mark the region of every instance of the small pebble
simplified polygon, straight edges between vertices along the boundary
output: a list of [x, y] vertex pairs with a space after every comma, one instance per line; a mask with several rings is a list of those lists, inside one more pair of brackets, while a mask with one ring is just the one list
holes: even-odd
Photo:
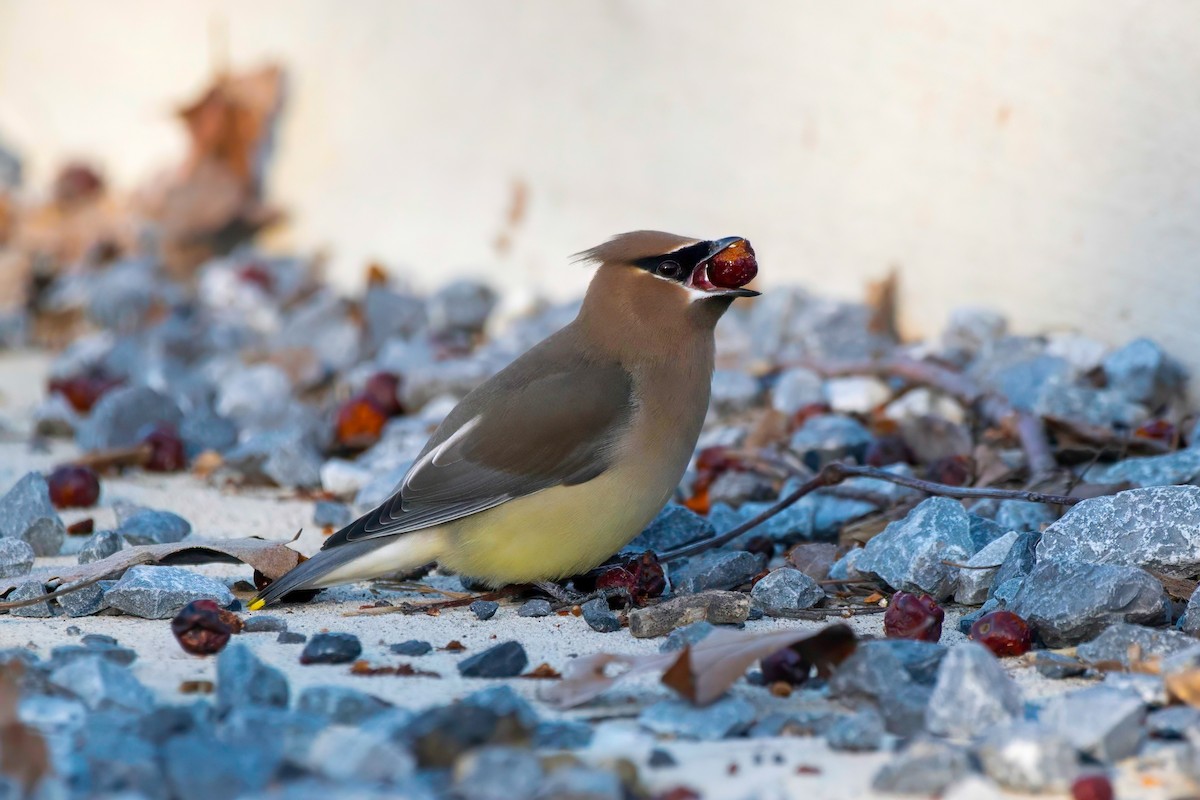
[[346, 504], [328, 501], [318, 501], [314, 506], [313, 523], [320, 527], [340, 528], [352, 521], [353, 517], [351, 510]]
[[528, 658], [522, 645], [515, 641], [507, 641], [465, 659], [458, 664], [459, 673], [465, 677], [492, 678], [501, 678], [514, 677], [522, 673], [528, 664]]
[[471, 603], [469, 607], [479, 620], [489, 620], [495, 615], [499, 607], [499, 603], [487, 600], [478, 600]]
[[242, 633], [286, 632], [288, 628], [287, 622], [280, 617], [268, 615], [247, 617], [243, 622]]
[[592, 629], [598, 632], [607, 633], [618, 631], [622, 627], [619, 618], [609, 609], [607, 600], [603, 598], [595, 598], [585, 603], [581, 607], [583, 618]]
[[538, 598], [529, 600], [518, 609], [518, 616], [525, 617], [542, 617], [549, 616], [552, 612], [552, 606], [548, 600]]
[[647, 763], [647, 766], [655, 769], [676, 766], [678, 763], [669, 751], [659, 748], [655, 748], [651, 750]]
[[307, 641], [307, 635], [297, 632], [283, 631], [276, 637], [276, 642], [282, 644], [301, 644]]
[[307, 643], [300, 657], [300, 663], [305, 664], [339, 664], [351, 662], [359, 657], [362, 652], [362, 646], [358, 637], [347, 633], [318, 633]]
[[432, 645], [430, 642], [414, 639], [390, 645], [389, 650], [394, 654], [404, 656], [420, 656], [425, 655], [432, 651]]

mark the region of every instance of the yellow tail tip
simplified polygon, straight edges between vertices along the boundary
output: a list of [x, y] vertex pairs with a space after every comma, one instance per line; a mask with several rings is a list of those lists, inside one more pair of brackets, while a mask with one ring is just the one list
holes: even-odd
[[257, 598], [251, 601], [247, 607], [249, 611], [257, 611], [261, 609], [265, 606], [265, 601]]

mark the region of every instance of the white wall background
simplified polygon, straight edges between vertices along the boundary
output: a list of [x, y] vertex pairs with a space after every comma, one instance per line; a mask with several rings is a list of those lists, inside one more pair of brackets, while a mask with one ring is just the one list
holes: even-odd
[[[579, 292], [588, 276], [565, 265], [567, 255], [622, 230], [653, 226], [706, 237], [740, 233], [756, 243], [765, 282], [802, 281], [821, 291], [858, 297], [865, 280], [901, 267], [905, 321], [916, 331], [937, 330], [951, 306], [985, 303], [1006, 309], [1020, 328], [1078, 327], [1113, 342], [1147, 331], [1200, 367], [1200, 45], [1200, 3], [1184, 0], [869, 2], [690, 0], [354, 0], [194, 0], [185, 4], [132, 0], [0, 0], [0, 132], [24, 151], [36, 183], [67, 155], [101, 158], [119, 184], [130, 185], [181, 151], [181, 132], [168, 115], [174, 104], [204, 84], [214, 59], [212, 29], [223, 30], [234, 66], [279, 58], [291, 71], [291, 97], [272, 180], [271, 194], [293, 212], [288, 246], [330, 248], [339, 281], [353, 286], [368, 258], [410, 267], [418, 283], [437, 283], [448, 268], [535, 285], [559, 296]], [[507, 220], [516, 183], [527, 186], [527, 214], [511, 232]], [[494, 244], [507, 231], [513, 247], [501, 255]]]

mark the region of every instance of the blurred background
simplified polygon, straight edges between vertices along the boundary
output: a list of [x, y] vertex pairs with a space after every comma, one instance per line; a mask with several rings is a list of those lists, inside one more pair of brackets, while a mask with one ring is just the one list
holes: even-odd
[[650, 226], [697, 236], [745, 235], [759, 250], [762, 286], [799, 282], [816, 292], [859, 299], [867, 282], [899, 270], [901, 328], [912, 335], [937, 332], [954, 306], [987, 305], [1004, 311], [1018, 330], [1078, 329], [1112, 344], [1149, 334], [1196, 368], [1200, 363], [1195, 311], [1200, 299], [1195, 267], [1200, 247], [1200, 5], [1182, 0], [939, 3], [525, 0], [501, 3], [392, 0], [153, 3], [136, 0], [1, 0], [0, 5], [0, 143], [22, 158], [25, 187], [47, 187], [64, 161], [80, 157], [103, 165], [110, 184], [131, 191], [185, 156], [189, 140], [174, 113], [223, 70], [280, 66], [284, 96], [262, 194], [288, 215], [266, 240], [271, 247], [328, 254], [328, 276], [347, 291], [359, 288], [373, 259], [422, 289], [462, 274], [561, 299], [580, 293], [589, 274], [567, 266], [568, 256], [617, 232]]

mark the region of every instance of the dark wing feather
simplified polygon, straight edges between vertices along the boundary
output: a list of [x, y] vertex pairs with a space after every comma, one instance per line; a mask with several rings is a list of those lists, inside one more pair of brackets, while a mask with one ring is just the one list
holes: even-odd
[[610, 466], [613, 450], [633, 411], [632, 382], [628, 373], [616, 363], [574, 362], [566, 364], [544, 357], [531, 359], [526, 355], [463, 399], [431, 439], [394, 494], [379, 507], [326, 540], [326, 549], [344, 543], [405, 533], [446, 523], [556, 485], [572, 485], [591, 480]]

